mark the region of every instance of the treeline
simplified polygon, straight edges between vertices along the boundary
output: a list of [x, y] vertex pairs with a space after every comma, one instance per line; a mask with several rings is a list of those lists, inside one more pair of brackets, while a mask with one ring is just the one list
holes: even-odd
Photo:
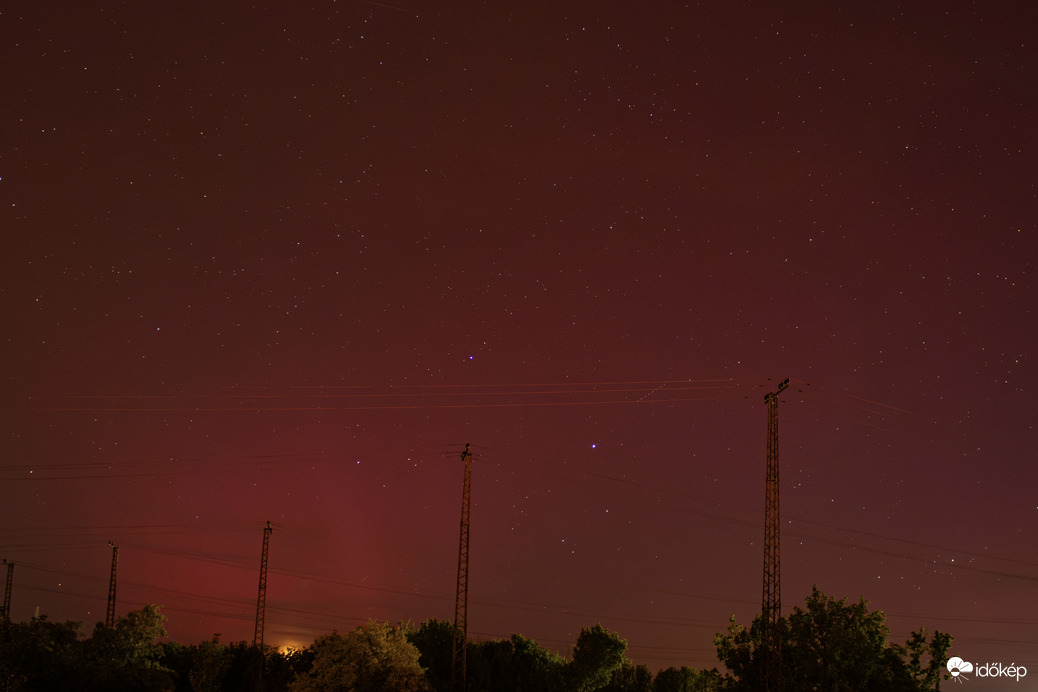
[[[54, 623], [41, 616], [24, 623], [0, 622], [0, 692], [61, 691], [74, 692], [246, 692], [254, 690], [296, 692], [448, 692], [451, 683], [453, 627], [448, 621], [428, 620], [417, 627], [369, 622], [343, 634], [336, 632], [321, 636], [305, 649], [282, 651], [266, 646], [262, 651], [245, 642], [225, 644], [213, 640], [194, 645], [165, 642], [164, 618], [158, 606], [150, 605], [119, 618], [112, 629], [98, 622], [89, 638], [83, 635], [80, 622]], [[570, 657], [561, 656], [518, 634], [499, 641], [467, 642], [465, 666], [468, 692], [738, 692], [761, 688], [761, 627], [758, 619], [748, 629], [732, 619], [727, 632], [716, 635], [714, 643], [725, 672], [684, 667], [652, 671], [627, 659], [625, 641], [599, 625], [582, 629]], [[938, 689], [951, 640], [948, 634], [917, 632], [904, 644], [890, 643], [882, 611], [869, 611], [867, 601], [836, 600], [815, 589], [804, 605], [781, 620], [783, 688], [788, 690], [914, 692]]]

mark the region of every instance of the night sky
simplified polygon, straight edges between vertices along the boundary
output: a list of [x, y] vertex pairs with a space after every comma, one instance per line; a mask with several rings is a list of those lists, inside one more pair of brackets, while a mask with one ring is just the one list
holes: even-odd
[[704, 3], [337, 1], [303, 3], [10, 1], [0, 9], [0, 292], [3, 429], [0, 450], [0, 556], [16, 563], [11, 617], [104, 621], [112, 541], [120, 545], [118, 613], [160, 602], [172, 640], [252, 640], [263, 526], [272, 521], [265, 640], [296, 645], [364, 621], [453, 620], [464, 443], [474, 450], [468, 634], [477, 640], [523, 634], [568, 655], [581, 627], [600, 623], [628, 640], [630, 659], [652, 667], [718, 665], [711, 641], [733, 613], [746, 624], [761, 607], [767, 412], [762, 396], [792, 378], [780, 401], [783, 612], [802, 604], [813, 586], [885, 611], [894, 641], [921, 627], [952, 632], [954, 656], [1038, 668], [1038, 468], [1035, 457], [1038, 123], [1038, 11], [1033, 2]]

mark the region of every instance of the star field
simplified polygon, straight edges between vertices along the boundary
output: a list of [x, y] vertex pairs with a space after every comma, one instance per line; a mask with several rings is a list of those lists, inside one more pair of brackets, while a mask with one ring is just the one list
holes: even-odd
[[733, 612], [745, 623], [760, 609], [766, 412], [760, 397], [787, 376], [793, 383], [780, 400], [784, 609], [803, 602], [813, 586], [884, 609], [895, 640], [922, 626], [954, 634], [953, 655], [1037, 667], [1035, 437], [1032, 410], [1035, 279], [1035, 12], [1029, 3], [732, 5], [586, 3], [458, 6], [330, 0], [304, 6], [6, 3], [1, 15], [0, 192], [3, 404], [8, 423], [0, 452], [0, 556], [16, 563], [12, 616], [97, 621], [105, 606], [110, 540], [120, 544], [120, 611], [162, 602], [174, 640], [251, 637], [262, 526], [273, 522], [266, 617], [268, 642], [297, 643], [367, 620], [451, 619], [457, 559], [462, 447], [474, 444], [469, 635], [487, 639], [517, 632], [567, 652], [582, 627], [599, 622], [627, 639], [632, 660], [652, 666], [718, 666], [711, 643]]

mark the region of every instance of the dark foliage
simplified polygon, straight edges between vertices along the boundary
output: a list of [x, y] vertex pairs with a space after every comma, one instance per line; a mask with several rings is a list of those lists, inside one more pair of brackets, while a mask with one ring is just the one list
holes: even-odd
[[[790, 615], [780, 620], [781, 644], [781, 676], [786, 689], [826, 692], [925, 692], [936, 689], [943, 672], [943, 664], [952, 640], [949, 635], [937, 631], [928, 641], [923, 632], [914, 633], [905, 646], [888, 642], [889, 633], [883, 611], [870, 611], [864, 598], [850, 604], [846, 599], [837, 600], [814, 588], [803, 608], [796, 607]], [[715, 643], [719, 658], [729, 670], [725, 688], [734, 691], [759, 689], [761, 685], [762, 625], [759, 616], [748, 630], [733, 618], [727, 632], [716, 636]]]
[[[430, 619], [417, 628], [370, 622], [345, 635], [325, 635], [303, 650], [282, 652], [268, 646], [260, 650], [245, 641], [225, 645], [215, 640], [192, 645], [159, 641], [165, 634], [160, 607], [150, 605], [119, 618], [114, 628], [98, 624], [86, 639], [78, 622], [54, 623], [41, 616], [24, 623], [0, 622], [0, 692], [287, 692], [291, 690], [427, 690], [447, 692], [450, 686], [453, 625]], [[468, 642], [466, 649], [468, 689], [472, 692], [729, 692], [758, 689], [762, 635], [759, 620], [748, 629], [732, 620], [727, 632], [714, 637], [719, 659], [729, 672], [668, 667], [654, 675], [646, 666], [633, 664], [626, 656], [626, 642], [600, 625], [582, 629], [569, 660], [518, 633], [505, 640]], [[903, 644], [890, 643], [883, 613], [869, 610], [867, 601], [836, 600], [815, 589], [801, 607], [782, 620], [782, 670], [786, 688], [836, 692], [845, 691], [922, 692], [938, 689], [952, 638], [945, 633], [917, 631]]]

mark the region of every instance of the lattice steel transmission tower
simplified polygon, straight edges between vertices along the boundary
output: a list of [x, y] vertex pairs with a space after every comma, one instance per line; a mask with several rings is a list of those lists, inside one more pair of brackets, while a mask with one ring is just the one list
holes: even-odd
[[6, 574], [6, 579], [2, 610], [0, 613], [0, 621], [9, 620], [10, 618], [11, 599], [13, 580], [13, 575], [14, 563], [10, 563], [6, 559], [2, 560], [7, 567]]
[[469, 540], [472, 456], [468, 442], [461, 456], [464, 466], [464, 472], [460, 529], [454, 629], [452, 648], [452, 671], [450, 688], [451, 692], [466, 692], [466, 654], [469, 550]]
[[254, 646], [262, 650], [264, 640], [265, 602], [267, 579], [267, 572], [269, 545], [269, 538], [272, 531], [271, 525], [268, 520], [263, 532], [262, 550], [259, 580], [257, 605], [255, 625]]
[[109, 588], [106, 616], [106, 626], [113, 629], [115, 625], [116, 590], [117, 580], [117, 571], [119, 546], [109, 541], [109, 545], [112, 549], [112, 557]]
[[764, 401], [768, 408], [767, 464], [766, 478], [764, 557], [762, 610], [761, 614], [763, 630], [763, 652], [762, 689], [768, 692], [776, 692], [782, 690], [781, 665], [781, 633], [780, 628], [781, 606], [780, 557], [780, 497], [778, 431], [778, 394], [789, 386], [789, 378], [780, 383], [776, 391], [765, 395]]

